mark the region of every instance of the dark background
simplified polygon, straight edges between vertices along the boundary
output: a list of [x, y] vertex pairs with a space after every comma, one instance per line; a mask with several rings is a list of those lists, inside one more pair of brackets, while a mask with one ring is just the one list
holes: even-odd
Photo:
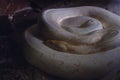
[[[70, 7], [81, 6], [95, 6], [102, 7], [111, 11], [119, 15], [120, 14], [119, 11], [120, 6], [119, 3], [120, 1], [118, 0], [0, 0], [0, 80], [64, 80], [53, 76], [49, 75], [43, 72], [30, 64], [24, 59], [22, 45], [22, 41], [24, 31], [33, 24], [35, 24], [37, 21], [38, 15], [40, 15], [44, 10], [52, 8]], [[112, 77], [115, 78], [114, 80], [118, 80], [120, 76], [115, 76], [116, 77]], [[112, 78], [108, 79], [106, 80], [113, 80]]]

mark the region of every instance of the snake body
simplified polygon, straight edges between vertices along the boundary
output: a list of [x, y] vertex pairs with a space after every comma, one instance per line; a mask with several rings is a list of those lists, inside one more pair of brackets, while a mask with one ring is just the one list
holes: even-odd
[[[108, 50], [108, 46], [111, 49], [116, 47], [115, 44], [119, 44], [119, 29], [118, 29], [120, 26], [120, 18], [118, 18], [115, 14], [111, 13], [108, 11], [104, 9], [93, 7], [80, 7], [79, 9], [80, 11], [78, 16], [78, 12], [76, 16], [71, 16], [62, 20], [57, 23], [53, 20], [54, 22], [53, 24], [52, 19], [50, 23], [49, 19], [47, 20], [48, 17], [44, 16], [42, 16], [46, 19], [46, 23], [47, 21], [49, 25], [45, 26], [45, 29], [42, 30], [43, 33], [41, 34], [46, 34], [46, 30], [49, 35], [50, 36], [46, 35], [43, 37], [46, 37], [46, 41], [45, 44], [50, 47], [56, 50], [62, 51], [65, 52], [75, 53], [84, 54], [94, 53], [103, 51]], [[110, 44], [113, 37], [116, 41], [117, 38], [117, 42], [114, 44]], [[55, 16], [53, 15], [51, 14], [50, 16], [51, 18]], [[87, 49], [89, 51], [84, 51]], [[106, 38], [107, 36], [108, 38], [108, 39]], [[58, 15], [54, 15], [56, 16]]]
[[26, 43], [25, 50], [25, 56], [28, 61], [42, 70], [48, 73], [61, 77], [77, 80], [77, 78], [81, 79], [82, 80], [94, 80], [94, 79], [98, 80], [102, 76], [113, 70], [117, 67], [119, 67], [120, 59], [120, 16], [117, 15], [105, 9], [91, 6], [80, 6], [82, 7], [65, 8], [55, 9], [51, 9], [44, 11], [42, 16], [43, 22], [41, 22], [41, 18], [36, 25], [34, 25], [25, 31], [25, 39]]

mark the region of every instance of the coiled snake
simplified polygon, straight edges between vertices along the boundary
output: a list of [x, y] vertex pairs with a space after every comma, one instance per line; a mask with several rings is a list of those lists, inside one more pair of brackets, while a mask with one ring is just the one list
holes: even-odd
[[[26, 53], [25, 54], [26, 58], [29, 62], [43, 70], [48, 73], [62, 77], [69, 78], [75, 78], [88, 79], [88, 80], [99, 77], [105, 73], [106, 73], [118, 66], [120, 62], [120, 47], [119, 49], [120, 41], [120, 16], [117, 15], [107, 10], [101, 8], [89, 6], [84, 6], [80, 7], [70, 8], [52, 9], [44, 11], [42, 16], [43, 20], [43, 21], [42, 25], [40, 20], [39, 19], [37, 25], [35, 25], [26, 30], [25, 34], [25, 38], [27, 45], [25, 48]], [[88, 55], [83, 55], [86, 54]]]
[[[50, 47], [56, 50], [60, 51], [73, 53], [86, 54], [99, 52], [104, 51], [109, 49], [114, 48], [118, 46], [120, 42], [119, 43], [120, 36], [119, 32], [120, 22], [120, 18], [116, 15], [106, 10], [100, 8], [92, 7], [80, 7], [79, 9], [79, 13], [77, 13], [78, 15], [73, 16], [69, 16], [65, 18], [64, 17], [61, 21], [59, 20], [56, 24], [54, 20], [52, 23], [52, 19], [51, 19], [51, 23], [50, 21], [48, 22], [49, 19], [47, 20], [48, 17], [46, 16], [43, 17], [45, 18], [47, 23], [50, 25], [44, 26], [45, 29], [40, 28], [42, 29], [42, 34], [46, 34], [44, 36], [46, 39], [45, 44]], [[51, 18], [52, 18], [55, 16], [51, 14], [50, 17]], [[56, 17], [60, 15], [58, 14], [54, 15], [56, 16]], [[45, 30], [46, 28], [48, 30]], [[42, 27], [41, 25], [40, 27]]]

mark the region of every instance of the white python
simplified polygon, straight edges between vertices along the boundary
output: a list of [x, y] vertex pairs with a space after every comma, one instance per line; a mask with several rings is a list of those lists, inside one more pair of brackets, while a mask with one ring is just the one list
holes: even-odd
[[[89, 6], [84, 6], [80, 7], [70, 8], [54, 9], [46, 10], [43, 14], [44, 25], [41, 25], [41, 23], [39, 20], [37, 25], [35, 25], [27, 30], [26, 30], [25, 34], [25, 38], [27, 45], [26, 53], [26, 57], [28, 61], [45, 71], [52, 74], [63, 77], [72, 78], [77, 78], [79, 77], [83, 79], [88, 79], [96, 78], [105, 73], [117, 67], [120, 62], [120, 52], [119, 54], [120, 48], [119, 49], [120, 39], [120, 16], [119, 16], [101, 8]], [[73, 72], [77, 70], [79, 71], [75, 72]], [[71, 54], [71, 53], [75, 53], [76, 54]], [[112, 64], [108, 63], [112, 62]], [[86, 54], [88, 55], [83, 55]]]
[[[42, 29], [43, 33], [41, 34], [45, 34], [48, 33], [48, 34], [44, 36], [48, 41], [44, 42], [47, 43], [45, 44], [56, 50], [62, 51], [65, 52], [77, 53], [82, 54], [86, 54], [99, 52], [103, 51], [108, 50], [108, 46], [110, 49], [116, 47], [116, 44], [120, 44], [120, 40], [119, 42], [120, 36], [120, 32], [119, 34], [120, 28], [120, 18], [114, 14], [109, 12], [105, 10], [100, 8], [90, 7], [81, 7], [79, 8], [80, 12], [75, 14], [78, 14], [74, 16], [73, 17], [72, 15], [67, 17], [66, 19], [66, 15], [65, 18], [63, 17], [63, 20], [55, 21], [52, 19], [49, 21], [50, 18], [55, 18], [53, 17], [59, 18], [59, 14], [52, 15], [52, 13], [49, 17], [45, 12], [46, 15], [44, 17], [45, 20], [48, 24], [48, 26], [45, 26], [45, 28], [46, 30]], [[48, 32], [46, 32], [47, 29]], [[64, 14], [66, 13], [62, 13]], [[48, 35], [49, 33], [49, 37]], [[87, 52], [86, 50], [87, 48]]]

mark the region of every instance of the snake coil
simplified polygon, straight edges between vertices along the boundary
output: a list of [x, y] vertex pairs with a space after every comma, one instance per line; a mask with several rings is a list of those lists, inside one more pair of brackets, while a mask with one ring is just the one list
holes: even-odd
[[101, 8], [89, 6], [83, 6], [81, 7], [69, 8], [53, 9], [45, 10], [42, 16], [45, 25], [41, 25], [41, 21], [39, 19], [38, 24], [34, 25], [25, 31], [25, 38], [27, 46], [25, 48], [26, 53], [25, 54], [27, 60], [34, 65], [45, 71], [49, 73], [60, 77], [69, 78], [77, 78], [90, 80], [91, 78], [92, 80], [102, 76], [112, 70], [119, 66], [120, 60], [120, 47], [119, 49], [120, 41], [120, 16], [117, 15], [107, 10]]

